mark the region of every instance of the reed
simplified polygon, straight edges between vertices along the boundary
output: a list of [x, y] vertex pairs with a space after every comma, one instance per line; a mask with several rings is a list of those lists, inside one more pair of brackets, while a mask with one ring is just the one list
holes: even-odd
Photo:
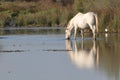
[[[98, 14], [99, 20], [99, 29], [102, 33], [106, 27], [107, 28], [108, 28], [110, 32], [120, 32], [120, 5], [120, 1], [116, 0], [79, 0], [58, 0], [60, 1], [54, 0], [11, 0], [13, 1], [9, 0], [5, 1], [6, 0], [2, 0], [1, 2], [0, 0], [0, 27], [7, 27], [11, 26], [18, 27], [32, 27], [36, 26], [41, 27], [46, 26], [50, 26], [54, 27], [59, 26], [63, 27], [64, 25], [68, 23], [68, 22], [76, 13], [80, 11], [81, 12], [85, 13], [89, 11], [92, 11]], [[46, 4], [48, 5], [45, 5]]]

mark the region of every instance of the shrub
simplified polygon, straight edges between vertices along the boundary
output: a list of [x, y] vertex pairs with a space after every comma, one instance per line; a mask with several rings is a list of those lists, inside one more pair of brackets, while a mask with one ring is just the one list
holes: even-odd
[[[99, 22], [99, 29], [101, 32], [104, 31], [105, 28], [107, 28], [111, 31], [118, 32], [120, 31], [120, 5], [120, 1], [116, 0], [6, 0], [2, 0], [0, 3], [0, 26], [2, 27], [7, 26], [4, 24], [8, 24], [9, 21], [9, 26], [12, 22], [15, 23], [11, 25], [22, 27], [20, 26], [27, 26], [25, 27], [32, 26], [30, 27], [39, 26], [64, 26], [74, 15], [80, 11], [81, 12], [85, 13], [91, 11], [92, 11], [98, 14]], [[45, 5], [46, 4], [48, 5]]]

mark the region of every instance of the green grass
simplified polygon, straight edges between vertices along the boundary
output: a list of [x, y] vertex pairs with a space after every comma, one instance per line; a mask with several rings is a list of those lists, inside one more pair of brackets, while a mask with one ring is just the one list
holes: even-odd
[[[116, 0], [63, 0], [65, 1], [61, 0], [60, 2], [53, 0], [29, 0], [26, 1], [22, 0], [12, 0], [12, 2], [11, 2], [8, 0], [7, 1], [3, 0], [1, 1], [0, 2], [0, 27], [7, 27], [11, 26], [18, 27], [39, 27], [48, 26], [55, 27], [59, 26], [63, 27], [76, 13], [80, 11], [81, 12], [85, 13], [89, 11], [92, 11], [98, 14], [99, 22], [99, 29], [102, 33], [103, 32], [105, 28], [109, 28], [107, 29], [111, 32], [120, 32], [120, 1]], [[11, 23], [12, 21], [12, 25]]]

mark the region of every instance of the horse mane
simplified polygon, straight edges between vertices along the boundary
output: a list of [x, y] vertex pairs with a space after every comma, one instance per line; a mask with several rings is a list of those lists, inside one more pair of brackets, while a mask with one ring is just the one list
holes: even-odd
[[64, 26], [67, 30], [69, 25], [70, 25], [70, 21], [66, 23], [65, 22]]

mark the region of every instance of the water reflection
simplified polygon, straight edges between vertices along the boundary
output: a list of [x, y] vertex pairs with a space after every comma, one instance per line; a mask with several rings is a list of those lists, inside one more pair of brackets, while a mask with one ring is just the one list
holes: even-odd
[[[120, 74], [120, 35], [111, 33], [113, 34], [108, 33], [107, 37], [106, 35], [101, 33], [96, 41], [94, 41], [89, 38], [85, 38], [83, 42], [79, 37], [77, 41], [71, 40], [72, 41], [68, 40], [67, 39], [65, 44], [64, 37], [64, 29], [57, 29], [57, 30], [48, 28], [50, 29], [42, 28], [45, 30], [43, 30], [36, 28], [35, 27], [32, 31], [32, 28], [30, 28], [26, 30], [23, 29], [19, 30], [15, 29], [9, 30], [10, 29], [2, 30], [0, 33], [0, 61], [1, 79], [2, 80], [9, 80], [8, 77], [13, 77], [13, 79], [18, 80], [23, 80], [23, 78], [27, 80], [39, 79], [40, 80], [46, 80], [47, 77], [51, 80], [57, 80], [55, 79], [64, 80], [71, 80], [75, 79], [80, 80], [119, 80]], [[71, 65], [71, 61], [72, 61], [74, 65], [75, 66]], [[28, 35], [22, 35], [24, 34], [30, 34]], [[44, 50], [48, 50], [48, 51], [44, 51]], [[54, 50], [53, 51], [49, 51], [50, 50]], [[66, 43], [66, 48], [65, 46]], [[67, 53], [68, 55], [65, 54]], [[77, 66], [78, 68], [75, 67]], [[69, 72], [69, 77], [68, 75]]]
[[29, 28], [16, 28], [12, 27], [10, 28], [0, 28], [0, 35], [4, 35], [13, 34], [17, 35], [15, 34], [30, 34], [28, 35], [33, 34], [57, 34], [64, 33], [64, 28], [62, 27], [35, 27], [31, 28], [33, 27]]
[[100, 55], [99, 66], [99, 70], [102, 71], [106, 72], [110, 79], [111, 78], [113, 80], [120, 80], [119, 76], [120, 78], [120, 38], [119, 34], [111, 33], [113, 34], [108, 34], [107, 37], [105, 36], [104, 40], [99, 41], [99, 50], [100, 48], [99, 53], [100, 53], [99, 57]]
[[101, 73], [106, 74], [108, 79], [106, 80], [120, 80], [120, 51], [120, 36], [117, 34], [108, 34], [110, 35], [106, 37], [100, 36], [102, 38], [99, 40], [94, 41], [90, 40], [86, 40], [82, 41], [81, 40], [73, 41], [75, 40], [69, 41], [71, 40], [66, 40], [66, 48], [67, 52], [70, 57], [71, 61], [75, 64], [75, 66], [79, 67], [82, 71], [83, 68], [88, 69], [92, 70], [90, 69], [96, 70]]
[[[75, 40], [74, 41], [74, 45], [72, 44], [73, 42], [69, 40], [66, 40], [66, 48], [70, 57], [73, 62], [74, 64], [75, 62], [75, 66], [76, 65], [80, 68], [93, 68], [97, 66], [99, 61], [99, 54], [97, 46], [95, 40], [93, 40], [92, 45], [88, 44], [90, 47], [89, 48], [85, 46], [87, 45], [84, 45], [84, 41], [82, 39], [81, 43], [80, 43]], [[78, 44], [80, 45], [77, 45]]]

